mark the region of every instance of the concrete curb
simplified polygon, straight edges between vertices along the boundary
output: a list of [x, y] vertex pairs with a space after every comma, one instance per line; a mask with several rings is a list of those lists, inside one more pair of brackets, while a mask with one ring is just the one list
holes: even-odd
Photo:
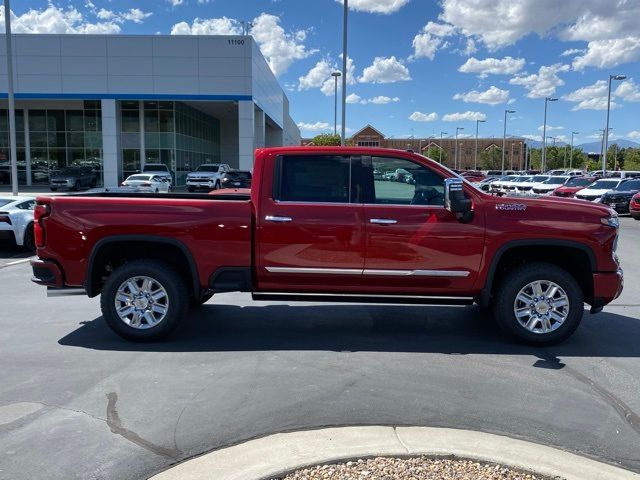
[[550, 447], [497, 435], [472, 431], [446, 428], [365, 426], [328, 428], [276, 434], [215, 451], [184, 462], [154, 476], [150, 480], [256, 480], [267, 479], [299, 468], [348, 459], [377, 456], [415, 456], [419, 455], [442, 456], [451, 455], [458, 457], [501, 464], [551, 477], [558, 476], [567, 480], [640, 480], [639, 474]]

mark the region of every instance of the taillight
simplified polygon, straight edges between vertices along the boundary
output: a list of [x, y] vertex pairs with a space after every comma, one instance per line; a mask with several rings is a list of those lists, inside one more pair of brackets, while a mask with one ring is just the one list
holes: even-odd
[[37, 247], [43, 247], [45, 243], [45, 234], [44, 230], [43, 219], [47, 217], [50, 213], [50, 206], [47, 204], [36, 204], [34, 211], [34, 234], [35, 242]]
[[140, 186], [146, 187], [150, 187], [152, 186], [151, 183], [145, 182], [146, 183], [141, 183]]
[[8, 213], [4, 212], [0, 212], [0, 223], [5, 223], [12, 224], [11, 220]]

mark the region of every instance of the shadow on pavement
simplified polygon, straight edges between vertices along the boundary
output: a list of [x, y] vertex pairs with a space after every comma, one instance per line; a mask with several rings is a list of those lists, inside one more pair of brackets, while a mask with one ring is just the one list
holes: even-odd
[[632, 317], [605, 312], [595, 315], [586, 314], [580, 327], [568, 341], [552, 347], [538, 348], [517, 344], [502, 334], [489, 318], [489, 313], [478, 307], [457, 308], [441, 307], [334, 305], [288, 305], [246, 306], [208, 304], [192, 311], [188, 320], [167, 341], [151, 343], [133, 343], [122, 339], [111, 331], [101, 317], [85, 322], [77, 329], [59, 340], [59, 344], [100, 350], [176, 352], [302, 350], [396, 352], [414, 352], [456, 354], [532, 355], [540, 359], [534, 367], [559, 369], [565, 367], [556, 357], [640, 357], [640, 320]]

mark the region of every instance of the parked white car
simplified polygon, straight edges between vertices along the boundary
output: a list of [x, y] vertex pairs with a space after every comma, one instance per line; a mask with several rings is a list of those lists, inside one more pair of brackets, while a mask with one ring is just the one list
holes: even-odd
[[139, 192], [158, 193], [169, 193], [170, 189], [170, 182], [166, 177], [162, 177], [158, 175], [150, 174], [135, 174], [128, 177], [121, 185], [124, 187], [129, 187], [136, 188]]
[[596, 202], [600, 202], [602, 195], [618, 186], [623, 179], [618, 178], [604, 178], [596, 181], [586, 188], [580, 190], [575, 194], [575, 198], [585, 200]]
[[231, 167], [227, 164], [202, 164], [194, 171], [187, 174], [186, 182], [188, 191], [192, 192], [196, 190], [203, 189], [208, 191], [221, 188], [221, 179], [223, 174], [231, 170]]
[[490, 190], [491, 192], [500, 194], [505, 193], [504, 185], [516, 179], [518, 177], [515, 175], [506, 175], [495, 181], [491, 183]]
[[549, 179], [551, 177], [547, 175], [534, 175], [525, 181], [519, 182], [516, 186], [515, 193], [524, 194], [530, 194], [532, 189], [534, 185], [537, 185]]
[[171, 189], [173, 183], [171, 173], [169, 169], [165, 164], [159, 163], [146, 163], [143, 168], [141, 173], [145, 174], [154, 175], [167, 179], [169, 184], [169, 188]]
[[16, 245], [27, 250], [35, 250], [35, 244], [33, 226], [34, 216], [35, 198], [31, 197], [17, 196], [0, 196], [0, 236], [10, 236]]
[[534, 195], [547, 195], [551, 194], [554, 190], [565, 183], [571, 177], [567, 176], [551, 176], [546, 180], [533, 186], [531, 190]]

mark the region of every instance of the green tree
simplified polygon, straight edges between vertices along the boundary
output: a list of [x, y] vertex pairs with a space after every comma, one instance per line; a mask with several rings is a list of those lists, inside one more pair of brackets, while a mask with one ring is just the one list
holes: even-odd
[[542, 150], [539, 148], [530, 148], [529, 151], [529, 160], [528, 164], [530, 169], [535, 170], [540, 170], [541, 166]]
[[636, 171], [640, 170], [640, 148], [628, 148], [624, 150], [624, 156], [623, 165], [625, 170], [636, 170]]
[[574, 148], [570, 164], [572, 169], [586, 169], [588, 163], [588, 159], [587, 154], [582, 151], [582, 150], [578, 148]]
[[316, 136], [312, 139], [313, 145], [318, 146], [339, 146], [341, 143], [341, 139], [340, 135], [328, 134], [329, 133], [324, 133]]
[[[498, 147], [493, 147], [483, 150], [480, 154], [479, 163], [481, 168], [485, 170], [502, 170], [502, 149]], [[507, 168], [506, 164], [504, 168]]]
[[423, 151], [423, 155], [431, 159], [439, 162], [445, 164], [447, 159], [447, 154], [446, 150], [442, 149], [435, 145], [430, 145], [427, 149]]

